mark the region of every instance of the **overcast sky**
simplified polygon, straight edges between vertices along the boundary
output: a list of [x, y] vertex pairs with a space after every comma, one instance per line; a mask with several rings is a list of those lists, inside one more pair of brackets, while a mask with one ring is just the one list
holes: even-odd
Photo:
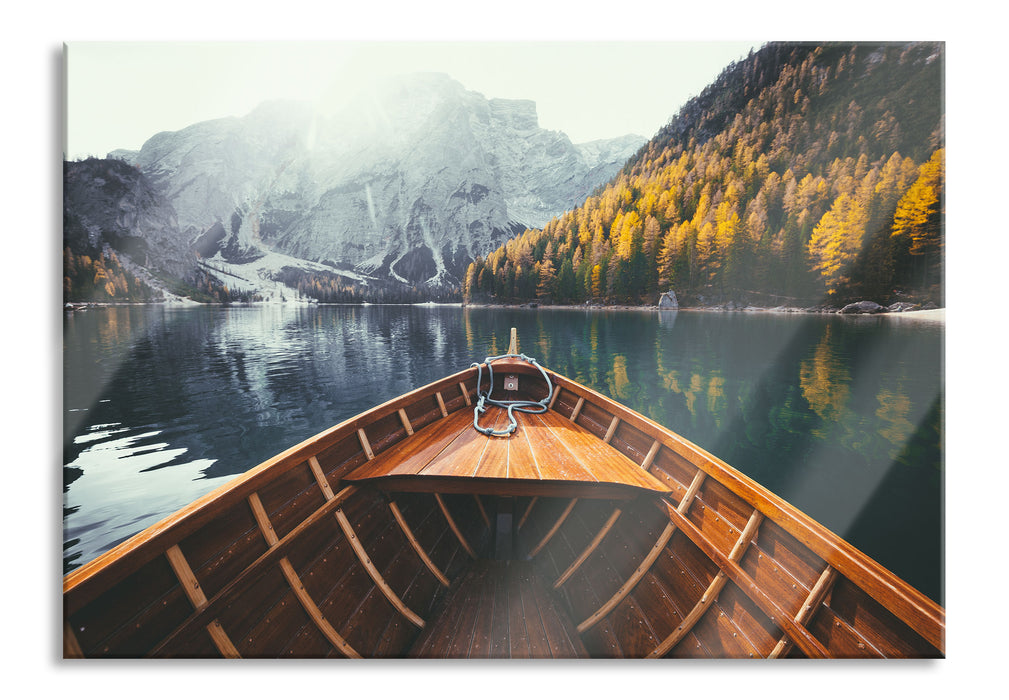
[[66, 57], [66, 154], [71, 160], [89, 155], [102, 156], [117, 148], [137, 149], [158, 131], [177, 130], [199, 121], [229, 116], [243, 116], [265, 99], [290, 98], [319, 101], [332, 94], [346, 94], [381, 76], [420, 71], [442, 71], [483, 96], [535, 100], [541, 127], [565, 132], [576, 143], [634, 133], [650, 138], [690, 98], [707, 86], [725, 67], [762, 44], [757, 40], [724, 42], [386, 42], [68, 42]]

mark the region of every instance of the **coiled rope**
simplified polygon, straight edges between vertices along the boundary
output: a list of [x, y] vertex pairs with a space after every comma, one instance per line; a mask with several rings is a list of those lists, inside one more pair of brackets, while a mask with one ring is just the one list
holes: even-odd
[[[488, 357], [484, 360], [489, 374], [489, 384], [487, 393], [481, 393], [483, 365], [479, 363], [473, 363], [470, 367], [477, 367], [478, 371], [477, 392], [477, 401], [474, 411], [474, 428], [485, 435], [502, 437], [509, 435], [517, 429], [517, 421], [514, 415], [514, 411], [535, 414], [543, 413], [548, 410], [550, 401], [553, 395], [553, 386], [547, 373], [538, 363], [535, 359], [522, 354], [505, 354], [497, 356]], [[510, 358], [517, 358], [533, 365], [540, 371], [546, 382], [548, 389], [547, 397], [539, 401], [519, 400], [508, 401], [491, 399], [491, 395], [494, 388], [494, 375], [491, 363], [498, 360]], [[487, 410], [486, 404], [507, 409], [509, 424], [507, 428], [500, 430], [479, 426], [479, 416]]]

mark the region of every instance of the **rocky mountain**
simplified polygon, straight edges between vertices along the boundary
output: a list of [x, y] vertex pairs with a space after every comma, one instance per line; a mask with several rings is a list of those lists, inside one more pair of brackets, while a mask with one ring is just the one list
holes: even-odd
[[[646, 140], [634, 135], [577, 145], [564, 134], [539, 128], [535, 104], [526, 100], [488, 99], [443, 74], [414, 74], [376, 84], [337, 111], [324, 113], [305, 103], [267, 102], [245, 117], [213, 120], [151, 137], [139, 151], [116, 151], [109, 155], [144, 177], [144, 184], [166, 204], [164, 227], [138, 227], [147, 261], [163, 252], [174, 260], [186, 249], [232, 288], [258, 289], [292, 267], [313, 274], [337, 275], [357, 283], [443, 289], [457, 287], [468, 264], [528, 228], [542, 226], [553, 217], [579, 204], [596, 188], [611, 179]], [[70, 216], [75, 215], [77, 203], [69, 202]], [[120, 205], [107, 201], [110, 211]]]

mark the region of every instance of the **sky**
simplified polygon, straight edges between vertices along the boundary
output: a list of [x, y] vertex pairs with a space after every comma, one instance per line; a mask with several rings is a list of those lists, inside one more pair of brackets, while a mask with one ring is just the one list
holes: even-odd
[[351, 41], [99, 42], [67, 42], [65, 58], [66, 78], [65, 153], [69, 159], [104, 155], [118, 148], [139, 149], [148, 138], [161, 131], [174, 131], [204, 120], [248, 114], [261, 101], [283, 98], [305, 100], [327, 106], [334, 95], [348, 95], [384, 76], [422, 71], [445, 72], [468, 88], [489, 98], [531, 99], [536, 102], [541, 127], [566, 133], [576, 143], [634, 133], [650, 139], [689, 98], [700, 93], [726, 66], [760, 47], [760, 41], [649, 42], [607, 41], [520, 42], [410, 41]]

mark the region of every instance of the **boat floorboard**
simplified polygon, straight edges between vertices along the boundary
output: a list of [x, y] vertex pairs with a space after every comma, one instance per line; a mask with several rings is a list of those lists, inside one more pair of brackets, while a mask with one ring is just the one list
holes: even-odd
[[[468, 411], [459, 411], [424, 428], [362, 465], [346, 477], [347, 482], [375, 481], [386, 490], [448, 492], [497, 493], [505, 495], [553, 495], [562, 491], [570, 496], [606, 498], [633, 498], [644, 490], [667, 494], [669, 489], [647, 471], [611, 446], [553, 410], [540, 414], [516, 413], [518, 428], [507, 437], [487, 436], [473, 429], [473, 414]], [[491, 408], [481, 418], [481, 426], [501, 428], [508, 424], [505, 409]]]
[[466, 574], [455, 584], [407, 655], [416, 658], [585, 658], [589, 656], [572, 622], [557, 599], [549, 592], [549, 584], [538, 575], [530, 561], [484, 559], [476, 561]]

